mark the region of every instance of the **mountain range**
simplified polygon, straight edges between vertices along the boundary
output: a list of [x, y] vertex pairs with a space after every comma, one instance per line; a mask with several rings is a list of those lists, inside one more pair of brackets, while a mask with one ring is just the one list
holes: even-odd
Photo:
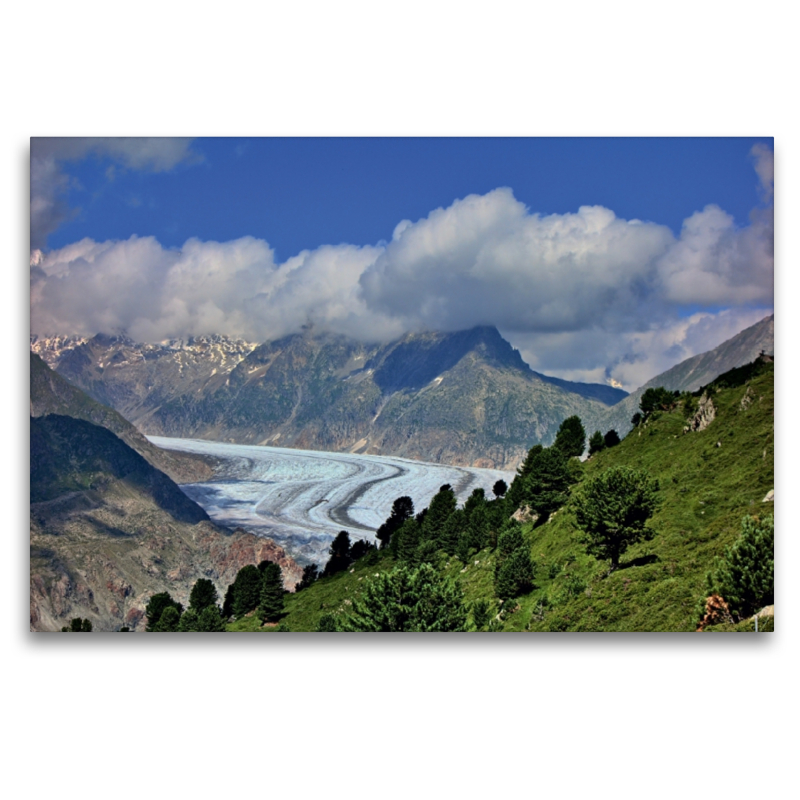
[[534, 372], [494, 327], [480, 327], [452, 333], [412, 333], [388, 344], [367, 344], [309, 328], [278, 340], [256, 345], [219, 336], [156, 344], [138, 344], [123, 336], [98, 335], [89, 339], [36, 339], [31, 345], [57, 372], [100, 402], [113, 407], [145, 434], [209, 439], [332, 451], [397, 455], [433, 462], [501, 468], [516, 467], [533, 443], [551, 444], [563, 419], [575, 413], [590, 424], [627, 393], [606, 385], [567, 382]]

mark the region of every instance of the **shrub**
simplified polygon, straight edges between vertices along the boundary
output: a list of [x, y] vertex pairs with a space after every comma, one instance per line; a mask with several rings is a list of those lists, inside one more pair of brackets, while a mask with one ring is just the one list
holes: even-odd
[[738, 619], [749, 617], [762, 607], [774, 603], [774, 517], [770, 515], [761, 521], [758, 517], [747, 516], [743, 518], [739, 537], [717, 562], [715, 571], [707, 577], [709, 595], [716, 593], [723, 597], [732, 615]]

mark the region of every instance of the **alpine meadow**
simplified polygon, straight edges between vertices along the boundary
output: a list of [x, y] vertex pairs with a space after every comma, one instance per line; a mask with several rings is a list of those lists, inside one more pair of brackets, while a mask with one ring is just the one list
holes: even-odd
[[31, 138], [30, 280], [30, 630], [40, 632], [519, 632], [774, 632], [774, 183], [772, 138], [311, 138]]

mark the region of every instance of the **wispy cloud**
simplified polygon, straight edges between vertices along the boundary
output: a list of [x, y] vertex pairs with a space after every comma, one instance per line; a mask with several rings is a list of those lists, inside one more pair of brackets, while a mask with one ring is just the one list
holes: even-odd
[[107, 158], [112, 161], [105, 173], [109, 182], [115, 179], [117, 165], [130, 169], [154, 172], [168, 171], [180, 163], [199, 160], [200, 156], [191, 150], [191, 139], [171, 137], [118, 137], [114, 138], [92, 137], [52, 138], [39, 137], [31, 139], [31, 249], [45, 248], [47, 237], [75, 212], [67, 205], [66, 196], [71, 180], [62, 167], [65, 162], [76, 161], [91, 155]]

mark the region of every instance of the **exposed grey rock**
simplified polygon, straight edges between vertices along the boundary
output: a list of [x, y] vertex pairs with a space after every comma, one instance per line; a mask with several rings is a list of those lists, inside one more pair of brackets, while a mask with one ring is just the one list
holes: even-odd
[[[699, 400], [698, 409], [691, 421], [683, 430], [684, 433], [701, 431], [707, 428], [715, 418], [716, 414], [716, 409], [711, 399], [705, 391]], [[718, 441], [717, 446], [721, 446]]]

